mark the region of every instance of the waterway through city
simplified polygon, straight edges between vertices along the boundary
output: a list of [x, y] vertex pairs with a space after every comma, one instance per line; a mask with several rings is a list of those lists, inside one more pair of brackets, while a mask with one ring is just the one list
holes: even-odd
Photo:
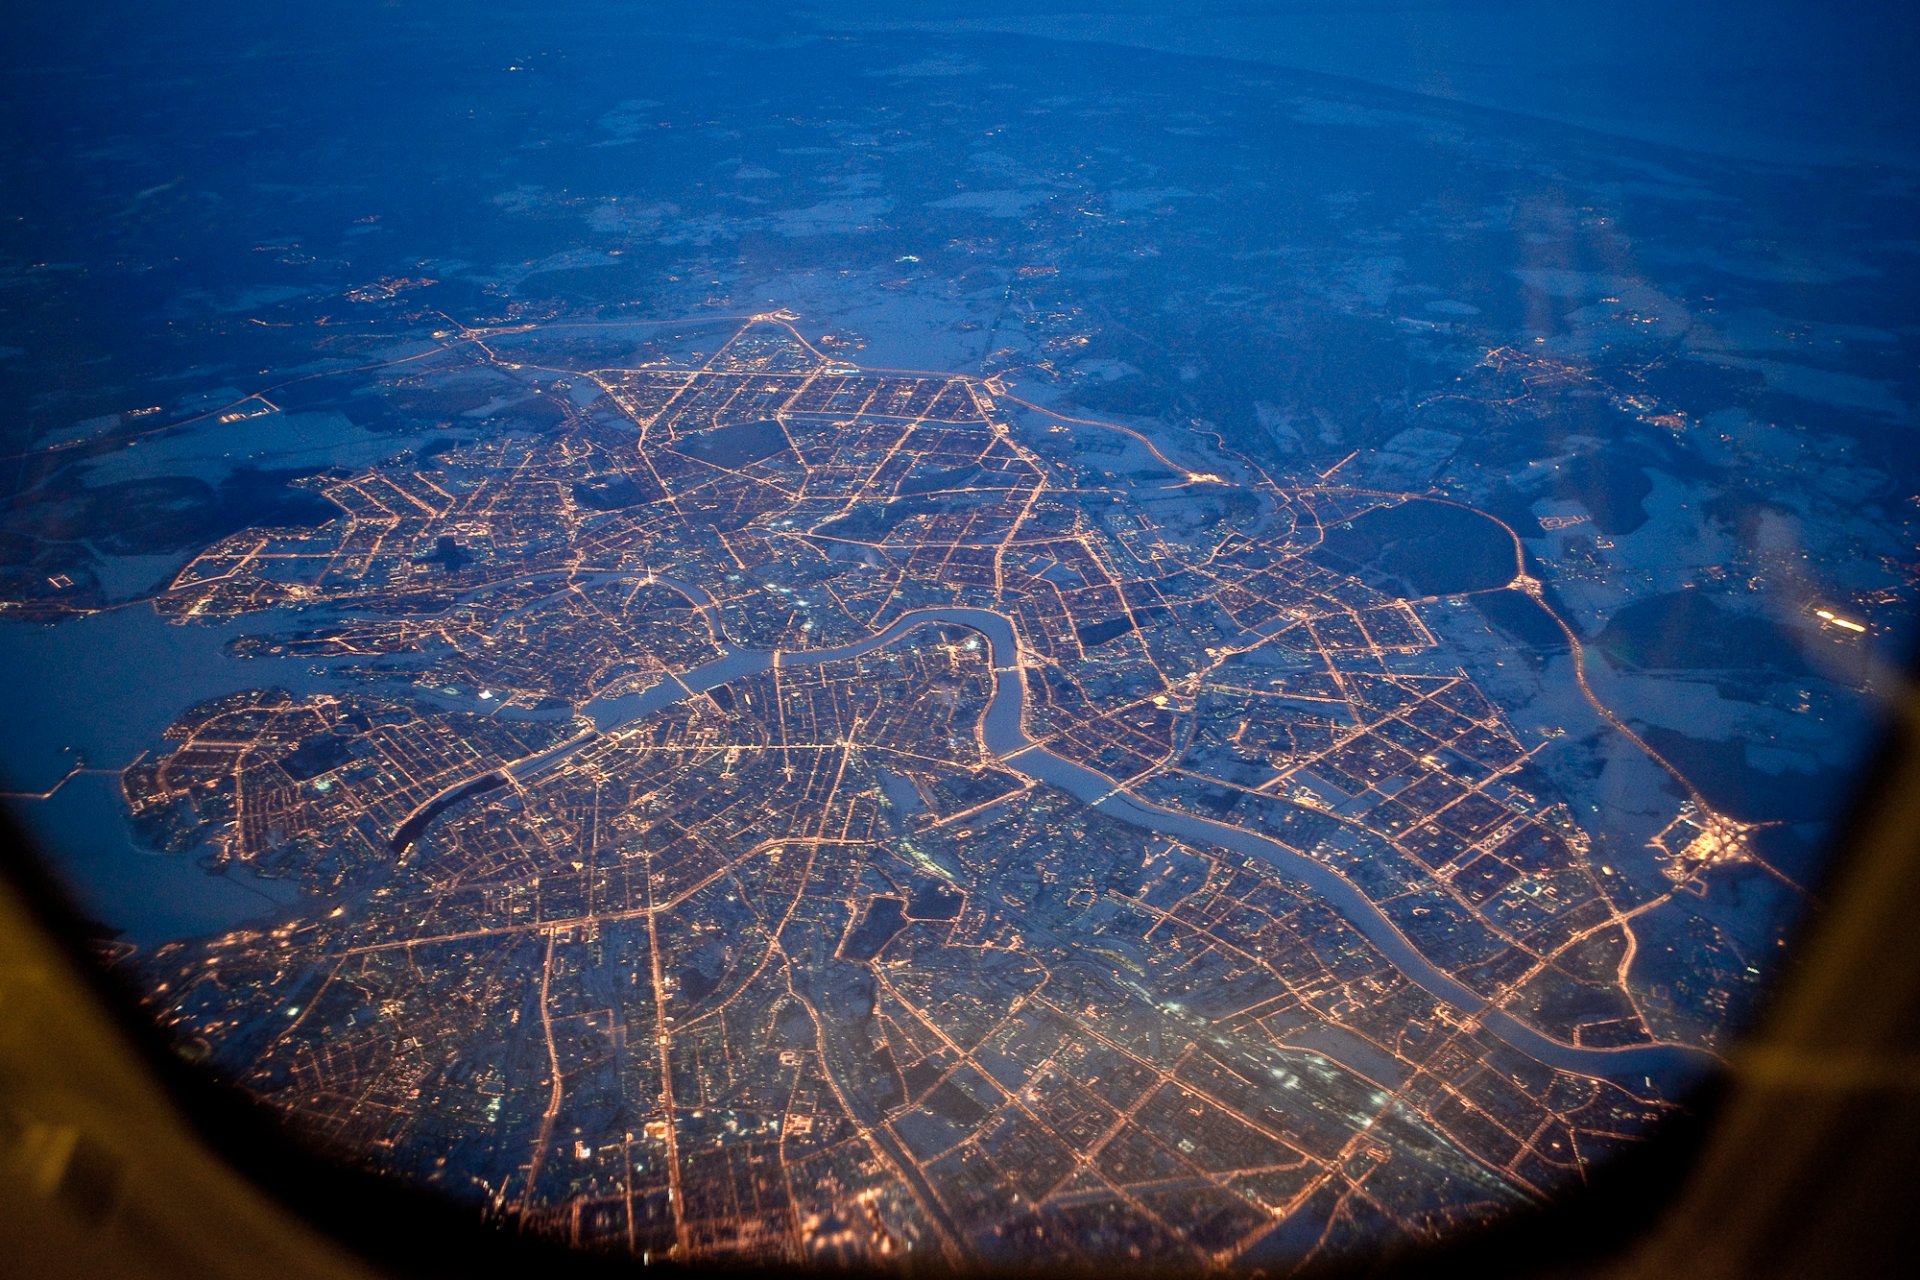
[[[602, 732], [613, 731], [732, 681], [773, 669], [810, 666], [857, 657], [892, 643], [923, 626], [944, 625], [968, 629], [986, 640], [995, 678], [983, 725], [985, 745], [1005, 767], [1058, 789], [1116, 819], [1157, 834], [1192, 843], [1220, 846], [1261, 859], [1329, 902], [1411, 980], [1436, 997], [1469, 1013], [1505, 1043], [1548, 1065], [1572, 1072], [1623, 1078], [1643, 1075], [1672, 1097], [1697, 1080], [1718, 1061], [1708, 1051], [1668, 1044], [1597, 1048], [1564, 1044], [1487, 1003], [1485, 999], [1429, 961], [1395, 924], [1349, 880], [1294, 849], [1256, 832], [1143, 801], [1122, 790], [1111, 778], [1046, 749], [1024, 729], [1026, 691], [1017, 638], [1009, 619], [992, 611], [964, 606], [912, 610], [867, 639], [832, 648], [774, 653], [739, 650], [665, 680], [644, 691], [591, 700], [584, 710]], [[581, 741], [540, 760], [543, 767], [586, 744]]]

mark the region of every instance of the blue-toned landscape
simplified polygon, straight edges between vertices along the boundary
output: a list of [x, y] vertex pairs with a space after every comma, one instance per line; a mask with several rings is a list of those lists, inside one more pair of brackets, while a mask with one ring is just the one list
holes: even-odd
[[1862, 5], [1626, 6], [1558, 16], [1508, 4], [821, 4], [527, 5], [35, 9], [18, 22], [0, 138], [0, 381], [9, 485], [0, 532], [0, 653], [9, 677], [0, 787], [109, 964], [184, 1055], [265, 1101], [299, 1140], [537, 1236], [641, 1261], [1292, 1268], [1446, 1240], [1563, 1196], [1682, 1112], [1789, 966], [1911, 650], [1917, 592], [1920, 168], [1909, 67], [1920, 25]]

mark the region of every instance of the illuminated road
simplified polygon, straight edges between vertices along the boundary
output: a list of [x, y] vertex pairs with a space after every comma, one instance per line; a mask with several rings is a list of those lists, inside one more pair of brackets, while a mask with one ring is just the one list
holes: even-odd
[[[1548, 1065], [1574, 1073], [1621, 1078], [1644, 1075], [1673, 1096], [1714, 1066], [1718, 1059], [1704, 1050], [1668, 1044], [1598, 1048], [1574, 1046], [1551, 1038], [1502, 1010], [1489, 1008], [1485, 999], [1429, 961], [1395, 924], [1349, 880], [1286, 845], [1249, 830], [1148, 803], [1128, 793], [1110, 777], [1053, 753], [1034, 741], [1024, 729], [1025, 691], [1019, 645], [1010, 620], [990, 610], [955, 606], [913, 610], [869, 638], [836, 648], [775, 653], [739, 650], [637, 693], [593, 699], [584, 711], [606, 733], [735, 680], [779, 667], [807, 666], [857, 657], [895, 642], [920, 627], [943, 624], [972, 630], [988, 642], [994, 674], [994, 690], [984, 718], [984, 743], [1006, 768], [1053, 786], [1129, 825], [1191, 843], [1221, 846], [1259, 858], [1318, 893], [1369, 939], [1403, 975], [1436, 997], [1468, 1013], [1507, 1044]], [[544, 768], [586, 743], [582, 738], [541, 759]]]

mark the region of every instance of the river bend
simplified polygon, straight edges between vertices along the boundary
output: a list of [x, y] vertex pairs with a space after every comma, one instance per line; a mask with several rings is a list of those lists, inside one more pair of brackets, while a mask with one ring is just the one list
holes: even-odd
[[[1546, 1064], [1574, 1073], [1624, 1078], [1640, 1075], [1658, 1083], [1669, 1098], [1698, 1080], [1719, 1061], [1708, 1051], [1669, 1043], [1612, 1048], [1582, 1047], [1556, 1040], [1500, 1009], [1428, 960], [1394, 922], [1345, 877], [1294, 849], [1253, 831], [1146, 802], [1122, 791], [1114, 779], [1054, 753], [1031, 738], [1024, 727], [1026, 689], [1015, 631], [1007, 617], [986, 609], [955, 606], [915, 609], [868, 638], [835, 648], [774, 653], [737, 650], [639, 692], [593, 699], [584, 710], [602, 732], [611, 731], [737, 679], [773, 669], [814, 665], [861, 656], [928, 625], [954, 625], [977, 633], [988, 643], [994, 676], [993, 691], [984, 718], [984, 743], [1006, 768], [1057, 788], [1129, 825], [1186, 842], [1221, 846], [1261, 859], [1330, 903], [1408, 978], [1439, 999], [1470, 1014], [1508, 1045]], [[561, 757], [556, 754], [541, 758], [543, 767]]]

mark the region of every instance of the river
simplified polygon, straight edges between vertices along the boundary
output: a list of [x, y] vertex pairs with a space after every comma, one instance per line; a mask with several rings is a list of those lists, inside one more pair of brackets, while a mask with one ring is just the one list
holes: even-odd
[[[1350, 881], [1295, 849], [1253, 831], [1148, 803], [1122, 791], [1115, 780], [1039, 746], [1024, 728], [1026, 691], [1016, 634], [1008, 618], [988, 610], [958, 606], [913, 610], [864, 640], [828, 649], [771, 653], [738, 650], [639, 692], [592, 700], [584, 710], [602, 731], [614, 730], [739, 678], [773, 669], [815, 665], [864, 655], [927, 625], [950, 625], [972, 630], [988, 641], [995, 686], [985, 714], [984, 740], [1005, 767], [1063, 791], [1114, 818], [1153, 833], [1193, 843], [1220, 846], [1260, 859], [1330, 903], [1410, 980], [1444, 1002], [1467, 1012], [1508, 1045], [1548, 1065], [1575, 1073], [1623, 1078], [1645, 1076], [1671, 1098], [1704, 1076], [1718, 1061], [1710, 1052], [1681, 1045], [1657, 1044], [1604, 1048], [1582, 1047], [1555, 1040], [1504, 1011], [1489, 1007], [1485, 999], [1429, 961], [1394, 923]], [[545, 757], [542, 766], [556, 763], [571, 751]]]

